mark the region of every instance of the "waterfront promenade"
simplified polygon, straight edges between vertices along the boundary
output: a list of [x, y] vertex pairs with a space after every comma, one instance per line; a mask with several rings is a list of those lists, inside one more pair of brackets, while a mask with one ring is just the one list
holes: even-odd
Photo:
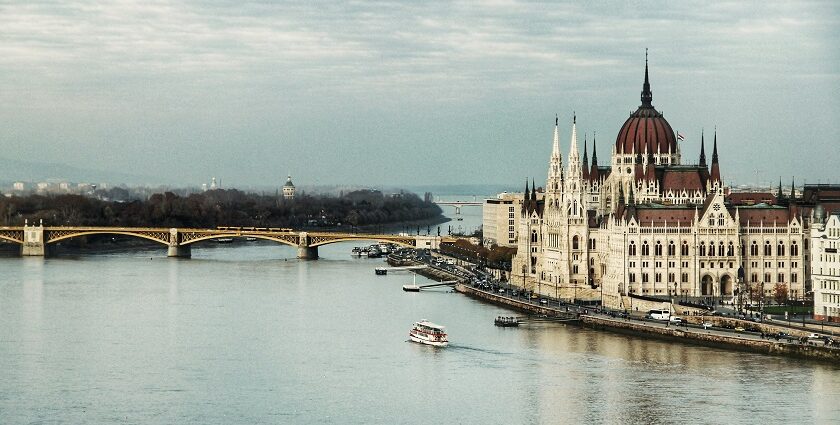
[[[804, 330], [775, 323], [758, 323], [727, 317], [708, 315], [686, 316], [683, 324], [677, 325], [666, 322], [646, 319], [643, 315], [601, 309], [597, 307], [577, 305], [545, 297], [537, 299], [522, 295], [523, 291], [516, 291], [516, 297], [512, 291], [501, 286], [498, 282], [480, 283], [474, 267], [465, 267], [454, 265], [436, 266], [429, 256], [420, 255], [410, 259], [406, 257], [402, 263], [425, 264], [430, 266], [417, 272], [434, 278], [459, 280], [454, 290], [471, 297], [533, 315], [595, 329], [622, 333], [638, 337], [663, 339], [698, 345], [834, 362], [840, 361], [840, 347], [826, 343], [822, 340], [810, 340], [806, 337], [812, 333], [811, 329]], [[836, 342], [838, 338], [831, 328], [826, 336]], [[775, 339], [781, 333], [786, 336]], [[760, 329], [755, 332], [746, 329]]]

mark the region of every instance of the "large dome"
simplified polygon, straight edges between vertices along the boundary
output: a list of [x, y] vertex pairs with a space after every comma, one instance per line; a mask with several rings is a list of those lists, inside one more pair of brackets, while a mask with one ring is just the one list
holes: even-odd
[[677, 145], [675, 133], [665, 118], [652, 105], [652, 96], [648, 76], [648, 68], [646, 59], [645, 78], [641, 95], [642, 104], [626, 121], [619, 132], [616, 141], [615, 148], [617, 153], [628, 154], [632, 152], [644, 154], [646, 151], [655, 154], [660, 153], [664, 154], [677, 152]]

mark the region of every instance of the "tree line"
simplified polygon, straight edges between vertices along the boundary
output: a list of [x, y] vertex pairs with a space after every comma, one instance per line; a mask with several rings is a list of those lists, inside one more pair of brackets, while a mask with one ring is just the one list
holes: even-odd
[[374, 225], [439, 218], [443, 211], [435, 204], [419, 198], [416, 194], [405, 192], [387, 195], [375, 190], [359, 190], [337, 196], [313, 195], [300, 195], [289, 201], [277, 196], [260, 195], [232, 189], [221, 189], [181, 196], [170, 192], [155, 194], [144, 200], [118, 201], [75, 195], [32, 195], [20, 197], [0, 198], [0, 213], [5, 226], [22, 226], [27, 219], [31, 225], [41, 220], [48, 226], [194, 227], [199, 228], [211, 228], [223, 226], [307, 228]]

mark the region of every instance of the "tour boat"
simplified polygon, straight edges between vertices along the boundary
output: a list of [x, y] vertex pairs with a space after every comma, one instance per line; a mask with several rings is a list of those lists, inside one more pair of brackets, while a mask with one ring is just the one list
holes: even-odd
[[448, 341], [444, 326], [439, 325], [432, 323], [425, 319], [414, 323], [414, 325], [410, 331], [409, 336], [410, 340], [414, 342], [435, 346], [443, 347], [448, 345]]

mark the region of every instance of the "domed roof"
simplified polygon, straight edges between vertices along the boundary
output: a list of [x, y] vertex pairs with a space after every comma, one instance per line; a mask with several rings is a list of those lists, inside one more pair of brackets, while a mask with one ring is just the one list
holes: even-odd
[[618, 134], [615, 146], [616, 152], [627, 154], [632, 152], [639, 153], [674, 153], [677, 149], [676, 135], [670, 125], [660, 112], [656, 111], [652, 104], [652, 95], [648, 75], [648, 67], [646, 58], [645, 79], [641, 96], [642, 103], [639, 107], [625, 122]]
[[283, 186], [284, 187], [289, 187], [293, 188], [295, 187], [293, 184], [291, 180], [291, 176], [289, 174], [287, 181]]

